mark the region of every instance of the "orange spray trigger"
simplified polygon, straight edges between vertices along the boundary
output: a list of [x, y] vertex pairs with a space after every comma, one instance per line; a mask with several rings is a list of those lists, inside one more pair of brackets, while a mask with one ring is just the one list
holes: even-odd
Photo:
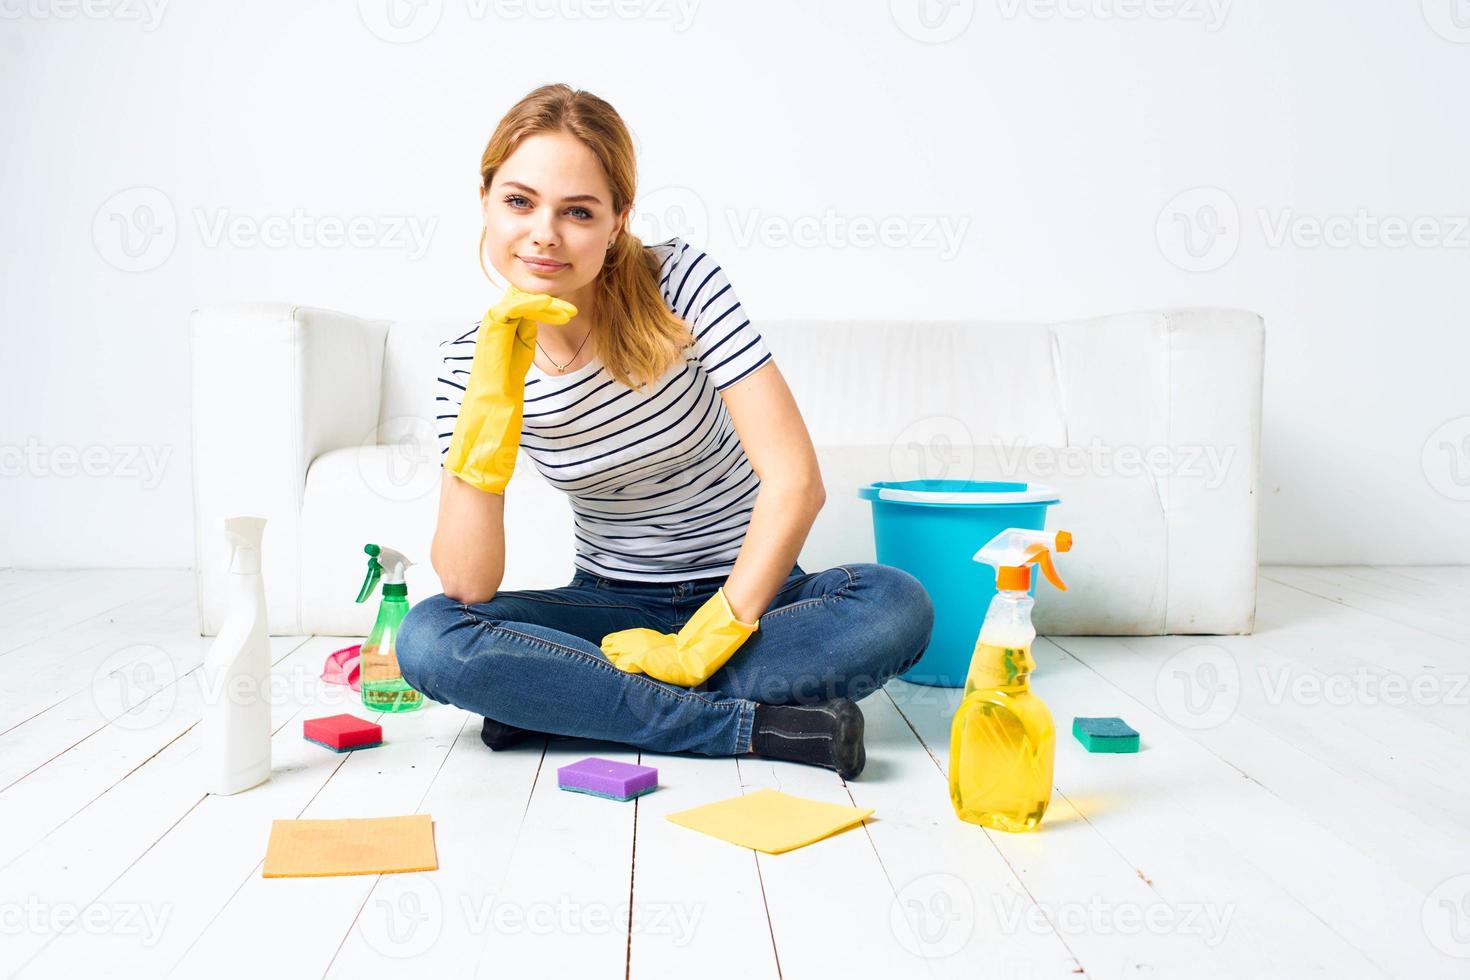
[[[1050, 551], [1041, 545], [1032, 545], [1028, 550], [1028, 561], [1035, 561], [1041, 569], [1046, 578], [1057, 588], [1062, 591], [1066, 591], [1068, 587], [1060, 578], [1052, 561]], [[1058, 532], [1058, 543], [1059, 549], [1062, 543], [1061, 535], [1067, 532]], [[1066, 543], [1070, 548], [1070, 535], [1067, 536]]]
[[1009, 528], [993, 536], [974, 556], [974, 560], [983, 562], [996, 569], [997, 590], [1002, 591], [1027, 591], [1031, 586], [1031, 564], [1038, 564], [1050, 583], [1062, 592], [1069, 588], [1060, 578], [1053, 560], [1053, 553], [1070, 551], [1073, 544], [1072, 534], [1067, 531], [1048, 532], [1023, 528]]

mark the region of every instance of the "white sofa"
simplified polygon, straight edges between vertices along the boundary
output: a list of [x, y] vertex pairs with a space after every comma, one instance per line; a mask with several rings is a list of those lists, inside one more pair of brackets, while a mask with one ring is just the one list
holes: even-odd
[[[1257, 563], [1258, 466], [1264, 329], [1260, 316], [1240, 310], [1198, 309], [1130, 313], [1056, 324], [943, 321], [776, 321], [756, 323], [794, 392], [818, 452], [828, 499], [798, 559], [806, 571], [876, 559], [870, 506], [856, 491], [870, 481], [936, 478], [1031, 480], [1058, 487], [1063, 501], [1049, 512], [1048, 527], [1071, 529], [1077, 543], [1062, 567], [1071, 589], [1060, 599], [1048, 585], [1037, 589], [1036, 627], [1044, 634], [1244, 633], [1253, 628]], [[219, 628], [228, 555], [219, 520], [242, 513], [267, 518], [262, 560], [271, 634], [366, 635], [379, 599], [354, 603], [366, 567], [365, 542], [391, 545], [420, 562], [408, 572], [410, 602], [442, 591], [427, 557], [437, 510], [440, 463], [433, 415], [440, 340], [463, 331], [474, 318], [392, 322], [276, 302], [201, 307], [190, 316], [195, 547], [200, 633], [213, 636]], [[507, 549], [504, 589], [557, 587], [572, 577], [574, 546], [570, 506], [522, 454], [506, 493]]]

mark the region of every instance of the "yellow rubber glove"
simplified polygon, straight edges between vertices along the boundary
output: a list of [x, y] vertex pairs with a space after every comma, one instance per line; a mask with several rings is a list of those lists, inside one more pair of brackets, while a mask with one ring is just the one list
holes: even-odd
[[528, 293], [511, 284], [499, 301], [486, 312], [477, 335], [470, 373], [444, 466], [461, 479], [483, 491], [503, 494], [514, 468], [522, 426], [525, 378], [534, 357], [538, 321], [561, 326], [577, 314], [575, 305], [547, 294]]
[[600, 645], [603, 652], [617, 668], [632, 673], [642, 673], [659, 680], [688, 687], [700, 684], [724, 665], [749, 636], [757, 631], [759, 622], [748, 624], [736, 620], [722, 586], [689, 620], [677, 634], [665, 634], [648, 628], [634, 628], [605, 635]]

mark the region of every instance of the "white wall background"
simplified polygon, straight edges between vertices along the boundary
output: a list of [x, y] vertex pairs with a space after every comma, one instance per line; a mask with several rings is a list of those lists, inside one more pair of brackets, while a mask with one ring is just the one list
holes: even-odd
[[[287, 300], [372, 316], [478, 316], [492, 296], [475, 263], [477, 160], [496, 120], [527, 90], [553, 80], [592, 90], [619, 108], [640, 142], [640, 235], [689, 234], [720, 259], [755, 319], [813, 316], [1056, 319], [1175, 305], [1231, 305], [1261, 312], [1268, 325], [1263, 441], [1262, 560], [1270, 562], [1456, 562], [1470, 560], [1470, 116], [1470, 4], [1463, 0], [938, 0], [759, 2], [728, 0], [370, 0], [221, 4], [188, 0], [0, 0], [3, 312], [0, 316], [0, 566], [191, 565], [187, 315], [196, 305], [239, 300]], [[854, 223], [897, 218], [898, 246], [864, 244]], [[816, 246], [746, 231], [802, 228], [831, 216]], [[321, 237], [349, 218], [364, 220], [365, 243], [341, 246]], [[1346, 233], [1335, 245], [1311, 240], [1313, 227]], [[282, 242], [259, 239], [296, 215]], [[925, 229], [956, 232], [953, 250]]]

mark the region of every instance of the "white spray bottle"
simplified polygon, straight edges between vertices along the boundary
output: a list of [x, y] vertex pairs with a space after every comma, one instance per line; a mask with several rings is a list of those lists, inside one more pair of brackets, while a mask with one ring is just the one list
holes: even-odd
[[265, 519], [244, 516], [225, 519], [222, 528], [231, 547], [225, 618], [203, 664], [204, 709], [201, 724], [201, 769], [207, 792], [224, 795], [237, 793], [266, 781], [271, 775], [271, 709], [266, 695], [270, 663], [267, 616], [260, 566], [260, 549]]

